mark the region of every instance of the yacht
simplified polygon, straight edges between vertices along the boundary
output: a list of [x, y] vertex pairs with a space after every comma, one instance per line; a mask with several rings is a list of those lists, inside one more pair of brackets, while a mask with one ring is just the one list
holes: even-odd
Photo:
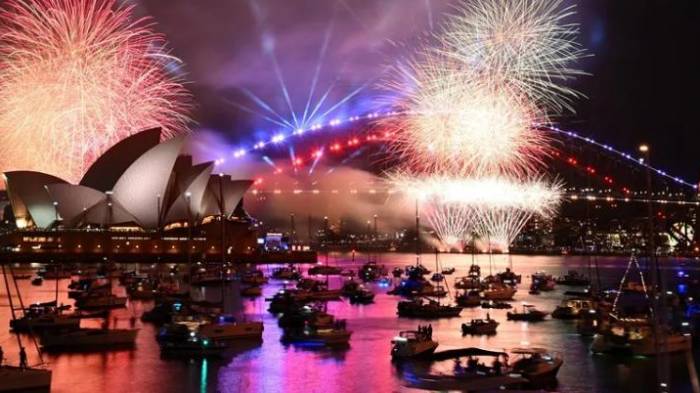
[[468, 323], [463, 323], [461, 326], [461, 330], [463, 335], [492, 335], [496, 334], [496, 330], [499, 324], [498, 322], [490, 318], [488, 314], [486, 319], [473, 319]]
[[462, 307], [468, 308], [477, 307], [481, 304], [481, 297], [479, 291], [473, 290], [469, 290], [471, 291], [466, 291], [456, 296], [455, 300], [458, 305]]
[[489, 284], [488, 288], [484, 289], [482, 293], [482, 297], [484, 300], [501, 301], [505, 301], [512, 300], [514, 296], [518, 289], [508, 285], [498, 284]]
[[667, 328], [663, 328], [663, 340], [657, 346], [657, 340], [654, 333], [651, 321], [646, 317], [617, 317], [611, 313], [612, 319], [609, 326], [595, 335], [590, 350], [595, 353], [604, 353], [623, 354], [639, 356], [652, 356], [662, 353], [686, 352], [692, 349], [692, 337], [688, 334], [674, 332]]
[[414, 358], [428, 355], [434, 352], [438, 345], [427, 332], [420, 330], [422, 331], [401, 331], [398, 336], [394, 337], [392, 341], [392, 348], [391, 352], [392, 358], [397, 359]]
[[338, 346], [348, 346], [353, 331], [348, 331], [344, 326], [344, 321], [338, 322], [335, 327], [327, 328], [315, 328], [311, 326], [306, 326], [300, 329], [296, 328], [290, 329], [286, 329], [282, 338], [282, 342], [301, 345], [337, 347]]
[[548, 313], [536, 309], [533, 305], [528, 305], [526, 303], [523, 307], [522, 312], [507, 312], [507, 320], [535, 322], [542, 321], [547, 317]]
[[245, 340], [262, 340], [262, 335], [264, 327], [262, 322], [254, 321], [250, 322], [242, 321], [237, 321], [233, 316], [227, 315], [220, 315], [213, 318], [198, 318], [194, 317], [182, 318], [174, 318], [173, 322], [179, 324], [187, 326], [191, 332], [195, 332], [201, 336], [216, 341]]
[[425, 301], [421, 298], [408, 301], [400, 301], [397, 306], [398, 310], [398, 315], [401, 317], [409, 317], [427, 319], [458, 317], [462, 310], [462, 307], [458, 306], [442, 305], [439, 302], [429, 299]]
[[166, 325], [160, 329], [156, 337], [161, 350], [161, 355], [168, 357], [181, 357], [194, 358], [217, 357], [221, 355], [226, 348], [225, 343], [216, 342], [190, 331], [186, 326], [177, 324]]
[[41, 346], [47, 350], [58, 350], [62, 349], [73, 350], [81, 350], [90, 349], [99, 350], [110, 349], [116, 347], [133, 347], [138, 331], [137, 329], [111, 329], [89, 328], [82, 328], [71, 332], [51, 333], [46, 333], [40, 337]]
[[556, 283], [560, 285], [571, 286], [588, 286], [591, 284], [590, 280], [582, 274], [574, 270], [570, 270], [566, 275], [557, 278]]
[[562, 300], [561, 304], [555, 308], [555, 309], [552, 313], [552, 317], [558, 319], [578, 319], [584, 314], [595, 309], [595, 303], [592, 299], [571, 298]]
[[511, 373], [519, 374], [529, 381], [529, 387], [534, 388], [547, 388], [556, 385], [556, 377], [559, 370], [563, 363], [562, 358], [558, 356], [549, 354], [547, 350], [543, 348], [515, 348], [509, 352], [519, 358], [511, 365]]

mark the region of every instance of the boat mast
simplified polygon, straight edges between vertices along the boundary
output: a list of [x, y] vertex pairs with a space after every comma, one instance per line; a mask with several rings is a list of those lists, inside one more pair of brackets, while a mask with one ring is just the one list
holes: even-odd
[[420, 265], [420, 255], [421, 251], [420, 242], [420, 224], [419, 207], [418, 200], [416, 197], [415, 204], [415, 232], [416, 232], [415, 236], [416, 244], [415, 243], [416, 251], [416, 266]]

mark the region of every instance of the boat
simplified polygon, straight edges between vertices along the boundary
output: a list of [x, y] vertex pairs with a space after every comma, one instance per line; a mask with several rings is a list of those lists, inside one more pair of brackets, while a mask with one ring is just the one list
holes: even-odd
[[[444, 391], [493, 392], [506, 389], [526, 387], [528, 380], [519, 374], [512, 373], [507, 364], [508, 353], [499, 351], [494, 351], [478, 348], [459, 348], [442, 351], [437, 351], [427, 356], [424, 362], [416, 363], [407, 371], [409, 386], [432, 391]], [[442, 373], [436, 374], [431, 373], [433, 362], [444, 362], [453, 360], [453, 374]], [[467, 359], [465, 366], [462, 362], [463, 358]]]
[[112, 329], [90, 328], [81, 328], [73, 331], [56, 333], [46, 333], [40, 336], [41, 346], [47, 350], [102, 350], [120, 347], [133, 347], [138, 333], [138, 329]]
[[387, 273], [385, 267], [378, 265], [375, 261], [371, 261], [366, 263], [360, 268], [358, 272], [358, 276], [365, 282], [376, 281]]
[[343, 269], [345, 270], [341, 270], [339, 274], [340, 275], [344, 277], [353, 277], [357, 274], [351, 269]]
[[607, 328], [601, 330], [595, 334], [591, 346], [591, 351], [595, 353], [604, 353], [639, 356], [654, 356], [661, 353], [667, 353], [686, 352], [692, 350], [692, 336], [688, 333], [675, 332], [663, 327], [663, 339], [658, 345], [653, 329], [653, 325], [648, 317], [621, 317], [611, 314], [612, 320]]
[[481, 297], [479, 291], [473, 290], [469, 290], [471, 291], [466, 291], [456, 296], [455, 300], [458, 305], [462, 307], [467, 308], [478, 307], [481, 303]]
[[540, 291], [550, 291], [555, 290], [556, 282], [552, 276], [543, 272], [537, 272], [532, 274], [531, 279], [531, 289], [536, 289]]
[[201, 336], [216, 341], [247, 340], [262, 340], [262, 335], [264, 328], [262, 322], [254, 321], [237, 321], [232, 315], [220, 315], [213, 317], [175, 317], [172, 323], [187, 326], [190, 331], [196, 333]]
[[112, 294], [102, 296], [90, 296], [76, 300], [76, 307], [83, 309], [110, 308], [119, 308], [126, 307], [127, 297], [119, 297]]
[[31, 282], [31, 285], [36, 286], [41, 286], [43, 283], [43, 278], [39, 276], [34, 278], [33, 278]]
[[583, 314], [595, 309], [595, 303], [592, 299], [571, 298], [562, 300], [561, 304], [555, 308], [555, 309], [552, 313], [552, 317], [558, 319], [577, 319], [583, 315]]
[[361, 284], [354, 280], [350, 279], [350, 280], [345, 281], [341, 289], [342, 296], [349, 297], [353, 294], [360, 288]]
[[499, 324], [498, 322], [490, 318], [489, 314], [487, 313], [487, 319], [473, 319], [468, 323], [462, 323], [461, 327], [462, 335], [492, 335], [496, 334], [496, 330]]
[[28, 280], [32, 278], [32, 275], [30, 274], [16, 274], [13, 276], [15, 280]]
[[248, 286], [240, 289], [241, 296], [248, 297], [254, 297], [261, 296], [262, 294], [262, 288], [259, 286]]
[[289, 310], [281, 315], [278, 320], [278, 325], [283, 328], [302, 328], [307, 325], [317, 328], [327, 328], [332, 327], [335, 322], [334, 316], [326, 312], [325, 307], [318, 304], [314, 305], [304, 305]]
[[266, 284], [268, 281], [263, 272], [257, 269], [246, 271], [241, 275], [241, 283], [253, 286], [258, 286]]
[[[16, 341], [20, 349], [18, 366], [14, 366], [4, 363], [2, 346], [0, 349], [0, 392], [4, 393], [13, 392], [44, 391], [50, 391], [51, 385], [52, 371], [42, 365], [39, 367], [29, 367], [25, 348], [22, 343], [22, 336], [15, 330]], [[18, 286], [14, 286], [18, 293], [12, 294], [9, 280], [5, 265], [1, 263], [2, 273], [5, 284], [6, 294], [10, 309], [14, 310], [14, 294], [21, 305], [22, 303], [22, 297], [20, 292]], [[12, 321], [16, 321], [15, 313], [11, 311]], [[38, 351], [39, 358], [43, 362], [41, 358], [41, 351]], [[12, 274], [12, 268], [10, 268], [10, 274]]]
[[522, 312], [507, 312], [507, 320], [535, 322], [543, 321], [549, 313], [538, 310], [532, 305], [523, 304]]
[[510, 309], [513, 307], [510, 303], [497, 301], [485, 301], [481, 303], [481, 307], [485, 309]]
[[275, 269], [272, 274], [272, 278], [280, 280], [297, 280], [301, 278], [301, 274], [297, 268], [291, 265], [287, 267], [283, 267]]
[[157, 341], [160, 347], [161, 355], [165, 357], [181, 357], [194, 358], [216, 357], [220, 356], [227, 347], [224, 343], [213, 341], [206, 337], [203, 337], [194, 332], [190, 331], [187, 326], [176, 324], [172, 325], [166, 325], [161, 328], [156, 336]]
[[315, 328], [311, 326], [306, 326], [303, 328], [286, 329], [281, 339], [283, 343], [314, 346], [343, 347], [348, 346], [352, 333], [344, 327], [346, 321], [338, 321], [335, 327], [331, 328]]
[[522, 276], [514, 273], [510, 268], [506, 268], [504, 272], [497, 273], [496, 276], [500, 282], [509, 285], [514, 286], [521, 283]]
[[341, 273], [342, 269], [338, 267], [318, 264], [308, 269], [307, 274], [310, 275], [337, 275]]
[[556, 283], [560, 285], [571, 286], [588, 286], [591, 284], [590, 279], [581, 274], [574, 270], [570, 270], [567, 274], [556, 279]]
[[482, 291], [481, 295], [484, 300], [503, 301], [512, 300], [514, 296], [517, 291], [517, 289], [508, 285], [498, 284], [490, 284], [487, 288]]
[[363, 287], [361, 287], [349, 296], [350, 304], [370, 304], [374, 302], [375, 294]]
[[442, 305], [437, 301], [430, 299], [426, 301], [420, 298], [412, 300], [404, 301], [400, 301], [397, 306], [398, 310], [397, 312], [400, 317], [405, 317], [427, 319], [447, 318], [458, 317], [462, 310], [462, 307], [458, 306]]
[[283, 313], [293, 309], [299, 307], [306, 302], [302, 300], [297, 296], [301, 291], [297, 289], [281, 289], [272, 298], [268, 298], [265, 300], [270, 302], [270, 306], [268, 307], [268, 311], [274, 314]]
[[558, 356], [549, 354], [547, 350], [543, 348], [516, 348], [509, 351], [511, 354], [515, 355], [519, 358], [511, 364], [511, 373], [519, 374], [529, 381], [528, 387], [534, 389], [547, 388], [555, 386], [557, 374], [563, 363], [563, 359]]
[[397, 267], [392, 270], [392, 276], [395, 278], [401, 278], [403, 274], [403, 269]]
[[475, 278], [471, 276], [464, 276], [466, 277], [461, 277], [455, 280], [454, 287], [457, 289], [469, 290], [472, 289], [477, 290], [481, 290], [485, 287], [479, 278]]
[[432, 353], [433, 353], [438, 346], [438, 343], [432, 339], [430, 332], [419, 327], [419, 330], [413, 331], [401, 331], [398, 336], [394, 337], [391, 342], [392, 344], [391, 355], [393, 359], [403, 359], [423, 357]]
[[22, 317], [10, 321], [10, 327], [13, 331], [26, 333], [39, 332], [46, 330], [74, 330], [80, 327], [80, 318], [75, 316], [58, 314], [59, 313], [47, 313], [49, 314], [35, 315], [25, 315]]
[[452, 267], [451, 268], [443, 269], [441, 273], [444, 275], [450, 275], [455, 273], [456, 269], [457, 268]]
[[52, 375], [51, 370], [40, 368], [22, 367], [6, 365], [0, 365], [0, 393], [14, 393], [38, 391], [50, 391]]

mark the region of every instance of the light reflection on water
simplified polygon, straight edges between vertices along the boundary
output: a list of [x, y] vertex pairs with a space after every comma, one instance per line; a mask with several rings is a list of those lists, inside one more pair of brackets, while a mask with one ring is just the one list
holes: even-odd
[[[76, 354], [44, 355], [54, 372], [53, 392], [97, 391], [108, 392], [294, 392], [346, 392], [367, 391], [378, 392], [409, 391], [400, 369], [390, 362], [390, 340], [401, 330], [414, 329], [420, 321], [395, 317], [398, 298], [386, 294], [387, 288], [372, 287], [377, 294], [373, 305], [353, 306], [346, 302], [329, 302], [328, 311], [337, 317], [348, 319], [348, 328], [354, 332], [349, 350], [333, 350], [287, 346], [279, 342], [281, 332], [274, 317], [268, 313], [264, 297], [270, 296], [282, 287], [282, 282], [272, 280], [264, 289], [264, 296], [244, 303], [247, 313], [253, 319], [262, 319], [265, 325], [263, 345], [241, 345], [221, 360], [198, 361], [162, 360], [154, 337], [156, 332], [152, 325], [136, 323], [140, 329], [136, 349], [102, 354]], [[646, 358], [621, 359], [588, 353], [589, 340], [576, 335], [573, 322], [553, 320], [534, 324], [506, 321], [505, 310], [488, 310], [490, 316], [501, 322], [496, 336], [461, 337], [460, 324], [467, 319], [485, 317], [487, 310], [464, 309], [460, 318], [432, 321], [434, 336], [440, 343], [440, 348], [472, 346], [501, 350], [523, 345], [543, 346], [564, 356], [564, 365], [560, 371], [558, 392], [652, 392], [655, 373], [655, 360]], [[586, 273], [589, 259], [582, 257], [513, 256], [512, 261], [517, 273], [523, 274], [524, 282], [516, 296], [515, 307], [524, 301], [551, 312], [561, 299], [564, 288], [537, 296], [526, 293], [530, 274], [541, 269], [558, 276], [573, 268]], [[626, 258], [598, 258], [602, 282], [609, 285], [617, 283], [626, 264]], [[8, 307], [1, 307], [0, 312], [0, 344], [5, 351], [5, 358], [12, 361], [17, 358], [15, 340], [6, 329], [10, 316]], [[28, 281], [19, 281], [26, 302], [53, 300], [54, 282], [48, 280], [42, 287], [32, 287]], [[682, 357], [672, 357], [673, 392], [688, 392], [686, 367]], [[139, 316], [150, 303], [132, 302], [127, 309], [113, 311], [110, 323], [125, 328], [131, 315]], [[440, 255], [442, 267], [457, 267], [457, 272], [448, 281], [466, 274], [470, 260], [466, 255]], [[390, 268], [415, 262], [415, 256], [408, 254], [383, 254], [378, 262]], [[331, 254], [331, 263], [357, 268], [367, 259], [359, 254], [353, 267], [347, 255]], [[508, 267], [508, 256], [494, 256], [495, 272]], [[450, 372], [452, 364], [442, 363], [433, 366], [432, 372]], [[60, 301], [67, 302], [67, 279], [60, 283]], [[487, 256], [479, 256], [482, 273], [489, 274]], [[433, 271], [434, 255], [424, 255], [423, 263]], [[4, 286], [0, 286], [1, 305], [7, 305]], [[340, 287], [340, 278], [330, 277], [331, 287]], [[697, 274], [694, 267], [684, 266], [684, 270]], [[35, 351], [29, 351], [31, 361], [36, 361]]]

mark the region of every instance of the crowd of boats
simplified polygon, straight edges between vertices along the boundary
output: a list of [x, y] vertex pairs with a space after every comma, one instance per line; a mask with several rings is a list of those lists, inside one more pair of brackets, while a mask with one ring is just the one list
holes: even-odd
[[[227, 312], [224, 287], [235, 281], [242, 297], [260, 296], [264, 285], [271, 279], [282, 283], [282, 289], [266, 300], [282, 332], [279, 339], [286, 345], [332, 347], [348, 347], [353, 333], [346, 322], [328, 312], [328, 302], [346, 299], [352, 304], [370, 305], [376, 297], [368, 283], [394, 284], [387, 294], [398, 296], [397, 313], [400, 318], [413, 318], [426, 322], [413, 331], [401, 331], [391, 342], [391, 356], [404, 370], [410, 370], [412, 385], [430, 389], [482, 389], [543, 387], [554, 383], [563, 359], [545, 348], [516, 348], [506, 352], [474, 347], [440, 350], [429, 321], [444, 318], [459, 318], [464, 308], [507, 309], [506, 320], [540, 322], [550, 319], [574, 320], [580, 335], [593, 337], [590, 351], [630, 355], [652, 355], [691, 350], [694, 312], [693, 298], [672, 292], [657, 294], [646, 285], [636, 260], [632, 259], [617, 289], [605, 290], [580, 273], [572, 271], [558, 278], [540, 271], [530, 276], [529, 294], [534, 296], [562, 285], [568, 288], [560, 305], [551, 312], [538, 309], [530, 304], [513, 305], [515, 296], [524, 280], [510, 268], [502, 272], [483, 276], [479, 265], [472, 263], [466, 276], [454, 278], [451, 291], [447, 278], [455, 273], [455, 268], [439, 269], [437, 255], [434, 272], [419, 263], [388, 271], [375, 261], [368, 261], [355, 271], [322, 264], [313, 265], [306, 273], [292, 265], [275, 268], [269, 276], [255, 267], [190, 266], [186, 275], [174, 269], [166, 273], [141, 268], [139, 272], [108, 265], [100, 270], [85, 271], [55, 267], [40, 270], [32, 283], [46, 284], [45, 280], [55, 280], [54, 300], [24, 305], [17, 281], [32, 278], [2, 269], [13, 315], [9, 327], [14, 333], [27, 333], [42, 351], [103, 351], [134, 346], [139, 332], [135, 315], [128, 320], [128, 326], [116, 327], [118, 321], [110, 319], [109, 309], [126, 307], [128, 301], [153, 300], [154, 306], [139, 316], [142, 322], [158, 326], [156, 338], [163, 357], [204, 357], [219, 356], [242, 343], [257, 345], [262, 342], [263, 323]], [[0, 388], [0, 392], [29, 387], [50, 386], [50, 370], [28, 366], [25, 353], [17, 366], [1, 365], [2, 377], [13, 382]], [[466, 320], [460, 326], [462, 335], [496, 335], [500, 323], [487, 310], [485, 318]], [[198, 286], [218, 286], [222, 288], [220, 301], [194, 300], [190, 289]], [[58, 278], [71, 278], [67, 296], [74, 301], [73, 306], [59, 303]], [[651, 306], [652, 296], [663, 297], [664, 324], [660, 327]], [[431, 373], [431, 363], [447, 361], [453, 363], [453, 373], [439, 375]], [[331, 274], [342, 277], [341, 288], [330, 289], [328, 278]], [[99, 327], [84, 327], [82, 320], [102, 321]], [[126, 297], [113, 293], [121, 285]], [[27, 349], [17, 334], [22, 354]], [[629, 272], [639, 270], [638, 278]]]

